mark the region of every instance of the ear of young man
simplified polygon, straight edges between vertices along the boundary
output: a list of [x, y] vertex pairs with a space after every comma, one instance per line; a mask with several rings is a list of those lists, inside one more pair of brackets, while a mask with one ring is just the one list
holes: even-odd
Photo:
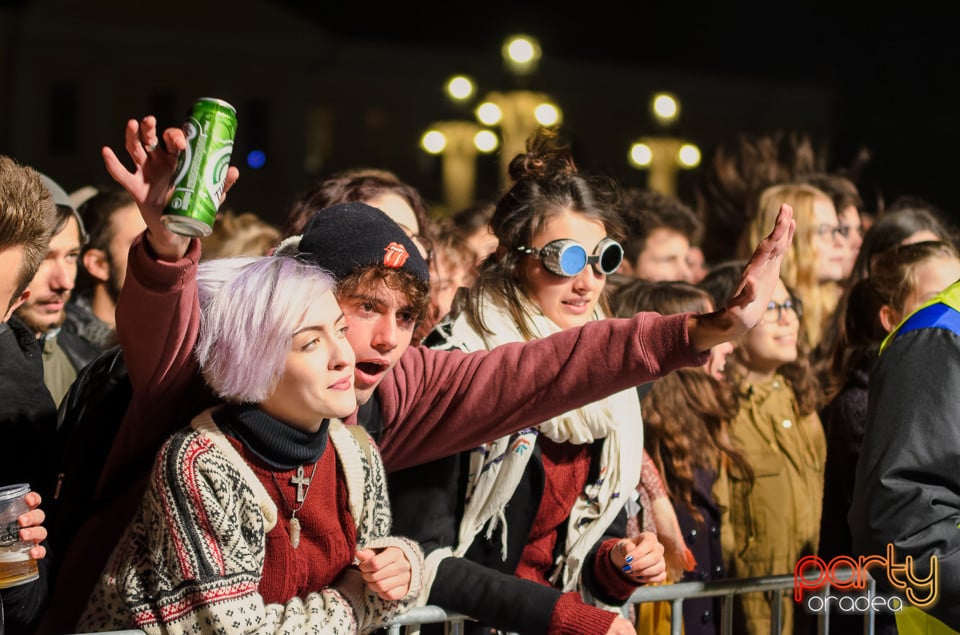
[[109, 280], [110, 272], [109, 260], [106, 253], [100, 249], [90, 249], [83, 254], [82, 261], [84, 270], [94, 278], [105, 283]]
[[7, 311], [0, 320], [0, 323], [6, 323], [15, 311], [20, 306], [29, 298], [30, 292], [29, 290], [24, 290], [11, 304]]

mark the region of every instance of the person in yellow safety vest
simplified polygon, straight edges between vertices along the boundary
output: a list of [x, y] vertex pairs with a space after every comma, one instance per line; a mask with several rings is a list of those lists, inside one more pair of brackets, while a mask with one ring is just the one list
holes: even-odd
[[[900, 635], [940, 635], [960, 632], [960, 417], [960, 280], [910, 314], [885, 340], [869, 383], [868, 421], [857, 466], [852, 505], [848, 517], [853, 539], [853, 556], [876, 556], [876, 563], [868, 568], [878, 584], [878, 595], [889, 597], [894, 593], [905, 599], [899, 610], [895, 610]], [[892, 559], [887, 546], [893, 545]]]

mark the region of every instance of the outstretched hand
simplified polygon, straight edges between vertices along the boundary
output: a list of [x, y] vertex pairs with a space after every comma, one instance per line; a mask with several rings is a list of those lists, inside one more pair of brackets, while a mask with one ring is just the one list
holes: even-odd
[[787, 204], [782, 203], [772, 232], [758, 244], [742, 273], [736, 290], [724, 309], [713, 313], [694, 317], [688, 326], [690, 342], [699, 351], [705, 351], [718, 344], [739, 338], [759, 322], [771, 299], [779, 281], [781, 265], [792, 241], [796, 226], [793, 216], [793, 208]]
[[[132, 119], [127, 122], [125, 133], [125, 147], [134, 167], [132, 171], [125, 166], [110, 147], [102, 147], [102, 154], [106, 169], [112, 178], [133, 197], [147, 226], [146, 237], [156, 254], [163, 260], [176, 260], [184, 256], [189, 245], [189, 238], [169, 231], [161, 221], [162, 212], [173, 191], [173, 182], [179, 156], [186, 148], [186, 138], [181, 128], [168, 128], [159, 136], [156, 118], [151, 115], [139, 121]], [[224, 186], [224, 198], [239, 176], [239, 171], [234, 165], [228, 169]]]
[[770, 234], [757, 245], [741, 276], [740, 282], [733, 296], [727, 304], [726, 309], [738, 324], [742, 335], [759, 322], [778, 284], [782, 262], [792, 241], [796, 226], [793, 216], [793, 208], [787, 204], [782, 204], [778, 213], [775, 225]]

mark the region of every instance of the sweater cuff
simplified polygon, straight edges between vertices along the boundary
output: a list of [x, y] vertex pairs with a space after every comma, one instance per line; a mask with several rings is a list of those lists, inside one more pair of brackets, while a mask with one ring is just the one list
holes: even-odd
[[404, 537], [388, 536], [374, 539], [364, 544], [364, 548], [379, 550], [389, 547], [399, 548], [410, 564], [411, 570], [411, 578], [407, 594], [398, 601], [405, 602], [418, 601], [426, 597], [425, 586], [425, 575], [426, 569], [422, 550], [417, 543]]
[[607, 596], [621, 600], [625, 602], [640, 585], [634, 582], [632, 578], [628, 578], [622, 571], [616, 568], [611, 559], [610, 554], [620, 541], [620, 539], [612, 538], [606, 540], [598, 547], [593, 565], [594, 576], [596, 580], [603, 588]]
[[605, 635], [616, 617], [615, 613], [584, 603], [578, 592], [569, 592], [563, 594], [557, 602], [552, 613], [549, 632], [553, 635]]
[[358, 623], [362, 622], [361, 615], [365, 606], [365, 602], [368, 592], [368, 588], [358, 568], [352, 566], [345, 569], [344, 571], [334, 584], [334, 588], [340, 593], [352, 609]]
[[[659, 366], [658, 376], [663, 376], [680, 368], [701, 366], [709, 360], [711, 351], [697, 352], [690, 340], [688, 320], [697, 314], [690, 312], [667, 315], [651, 314], [642, 312], [636, 315], [642, 321], [641, 336], [646, 351], [645, 355], [653, 367]], [[651, 325], [646, 324], [646, 320], [656, 320]]]
[[141, 233], [134, 241], [130, 249], [129, 270], [133, 272], [133, 276], [146, 290], [167, 292], [170, 288], [179, 288], [185, 279], [185, 275], [191, 268], [195, 268], [199, 262], [201, 251], [201, 245], [199, 239], [195, 238], [191, 239], [185, 256], [176, 262], [167, 262], [159, 260], [157, 256], [145, 238], [145, 233]]

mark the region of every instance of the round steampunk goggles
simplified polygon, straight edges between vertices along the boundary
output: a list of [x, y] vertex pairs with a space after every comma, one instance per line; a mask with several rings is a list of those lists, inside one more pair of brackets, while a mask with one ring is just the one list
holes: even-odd
[[540, 249], [522, 246], [517, 248], [520, 252], [538, 257], [545, 268], [553, 274], [564, 277], [572, 277], [578, 275], [587, 265], [591, 265], [596, 273], [607, 275], [614, 273], [619, 267], [623, 258], [623, 249], [620, 244], [609, 238], [605, 238], [598, 243], [593, 254], [588, 256], [586, 249], [577, 241], [570, 239], [553, 240]]

